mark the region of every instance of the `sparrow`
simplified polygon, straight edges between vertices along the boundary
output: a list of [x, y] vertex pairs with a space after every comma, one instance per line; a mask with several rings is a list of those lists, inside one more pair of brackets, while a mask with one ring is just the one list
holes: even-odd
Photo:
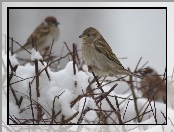
[[112, 51], [111, 47], [109, 45], [103, 37], [98, 30], [92, 27], [88, 27], [90, 28], [85, 29], [81, 35], [78, 37], [82, 39], [82, 54], [85, 62], [88, 66], [88, 68], [92, 70], [95, 74], [101, 77], [111, 76], [118, 75], [128, 75], [133, 76], [138, 78], [142, 78], [142, 77], [126, 69], [125, 69], [116, 56]]
[[[58, 41], [60, 35], [60, 31], [58, 27], [59, 23], [56, 19], [55, 17], [50, 16], [45, 18], [44, 22], [41, 23], [33, 32], [28, 38], [26, 43], [25, 43], [23, 47], [28, 50], [31, 50], [32, 48], [32, 40], [33, 38], [37, 46], [37, 50], [40, 52], [41, 52], [45, 49], [47, 48], [47, 51], [51, 46], [54, 38], [54, 44], [57, 40]], [[19, 52], [20, 51], [25, 50], [22, 47], [21, 48], [14, 52], [15, 53]]]
[[142, 96], [146, 98], [153, 99], [153, 97], [155, 101], [164, 101], [162, 102], [166, 103], [166, 84], [164, 80], [162, 80], [162, 78], [158, 75], [156, 71], [150, 67], [149, 67], [145, 69], [141, 72], [142, 77], [143, 75], [143, 80], [142, 78], [140, 85], [141, 83], [141, 87], [140, 90], [141, 90], [143, 94]]

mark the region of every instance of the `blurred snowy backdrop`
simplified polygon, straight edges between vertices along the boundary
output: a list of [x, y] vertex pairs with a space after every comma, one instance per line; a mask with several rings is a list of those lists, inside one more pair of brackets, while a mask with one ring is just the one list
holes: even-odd
[[[63, 46], [65, 46], [63, 42], [66, 42], [69, 47], [72, 48], [72, 43], [78, 44], [78, 49], [81, 49], [81, 39], [79, 39], [79, 35], [83, 32], [84, 29], [91, 26], [99, 30], [111, 47], [113, 51], [119, 59], [120, 58], [127, 57], [127, 59], [120, 60], [125, 68], [130, 67], [131, 71], [134, 70], [140, 57], [142, 57], [141, 66], [148, 61], [147, 65], [155, 69], [158, 74], [163, 74], [165, 69], [166, 63], [166, 9], [10, 9], [9, 14], [9, 37], [13, 37], [16, 41], [23, 45], [26, 41], [28, 37], [41, 22], [48, 16], [53, 16], [57, 18], [60, 23], [59, 27], [61, 32], [59, 42], [55, 43], [53, 49], [54, 55], [59, 56]], [[17, 56], [21, 58], [30, 58], [29, 54], [26, 54], [26, 52], [20, 52]], [[63, 60], [60, 64], [60, 68], [64, 68], [69, 60]], [[120, 92], [125, 91], [125, 84], [120, 83], [122, 90], [117, 91]], [[14, 50], [19, 49], [19, 46], [15, 44], [14, 46]], [[65, 47], [63, 56], [67, 53], [67, 49]]]

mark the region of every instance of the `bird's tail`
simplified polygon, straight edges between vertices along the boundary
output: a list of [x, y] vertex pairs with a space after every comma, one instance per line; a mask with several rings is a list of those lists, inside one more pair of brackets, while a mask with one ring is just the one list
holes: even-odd
[[127, 75], [133, 76], [138, 78], [143, 79], [143, 77], [132, 72], [126, 69], [124, 69], [123, 73]]

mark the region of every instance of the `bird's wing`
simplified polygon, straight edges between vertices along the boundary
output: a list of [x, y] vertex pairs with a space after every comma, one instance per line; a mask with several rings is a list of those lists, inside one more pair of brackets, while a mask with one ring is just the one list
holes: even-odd
[[116, 56], [112, 51], [111, 47], [109, 45], [102, 36], [101, 38], [95, 41], [94, 44], [95, 49], [99, 52], [105, 55], [109, 60], [113, 61], [119, 65], [124, 68]]
[[32, 42], [32, 35], [33, 37], [36, 41], [41, 38], [47, 35], [48, 33], [49, 35], [50, 30], [50, 26], [48, 25], [46, 25], [43, 23], [37, 27], [34, 31], [33, 34], [31, 34], [27, 40], [26, 44], [25, 45], [31, 44]]

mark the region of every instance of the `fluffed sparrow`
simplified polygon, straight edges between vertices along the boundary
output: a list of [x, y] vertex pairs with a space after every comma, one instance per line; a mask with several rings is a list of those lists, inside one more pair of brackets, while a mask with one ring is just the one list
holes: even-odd
[[[45, 18], [44, 22], [41, 23], [34, 31], [29, 37], [27, 40], [26, 44], [23, 47], [28, 50], [32, 49], [32, 35], [34, 39], [34, 42], [35, 40], [37, 46], [37, 50], [41, 52], [45, 49], [48, 48], [49, 50], [49, 48], [52, 44], [54, 38], [54, 44], [57, 41], [60, 35], [60, 31], [58, 27], [59, 23], [56, 19], [55, 17], [50, 16]], [[25, 49], [21, 48], [14, 52], [16, 53]]]
[[129, 75], [134, 76], [139, 78], [143, 78], [142, 77], [124, 68], [116, 56], [112, 51], [111, 47], [109, 45], [105, 40], [98, 30], [92, 27], [88, 27], [90, 28], [85, 29], [81, 35], [78, 37], [82, 39], [82, 54], [86, 64], [87, 64], [89, 68], [91, 68], [93, 72], [97, 75], [101, 77], [111, 76], [118, 75]]
[[155, 70], [149, 67], [147, 68], [141, 72], [141, 74], [143, 77], [143, 79], [141, 81], [141, 86], [140, 90], [142, 91], [143, 95], [143, 97], [151, 99], [153, 99], [153, 94], [154, 96], [154, 100], [159, 101], [164, 101], [165, 104], [166, 102], [166, 85], [165, 80], [164, 82], [160, 76], [159, 76]]

